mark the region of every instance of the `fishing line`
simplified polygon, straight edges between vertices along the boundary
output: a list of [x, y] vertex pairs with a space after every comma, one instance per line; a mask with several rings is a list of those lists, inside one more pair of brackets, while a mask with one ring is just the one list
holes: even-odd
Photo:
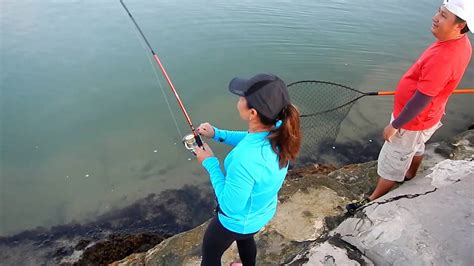
[[[146, 56], [155, 76], [157, 82], [161, 90], [164, 99], [167, 105], [167, 106], [180, 138], [183, 138], [183, 135], [180, 129], [175, 115], [172, 109], [165, 91], [164, 87], [161, 82], [159, 74], [157, 72], [156, 68], [148, 54], [144, 55]], [[143, 49], [146, 51], [147, 49], [142, 39], [137, 31], [134, 31], [138, 39], [140, 44], [141, 44]]]
[[[202, 147], [203, 145], [202, 141], [200, 137], [197, 133], [193, 125], [190, 117], [187, 112], [185, 107], [176, 90], [169, 76], [160, 59], [151, 46], [143, 32], [126, 6], [122, 0], [120, 2], [124, 9], [127, 13], [135, 26], [152, 55], [160, 69], [167, 82], [175, 97], [181, 110], [187, 121], [187, 122], [191, 129], [192, 133], [183, 137], [183, 142], [188, 150], [193, 152], [196, 146]], [[179, 133], [179, 127], [177, 126]], [[170, 111], [171, 109], [169, 104]]]

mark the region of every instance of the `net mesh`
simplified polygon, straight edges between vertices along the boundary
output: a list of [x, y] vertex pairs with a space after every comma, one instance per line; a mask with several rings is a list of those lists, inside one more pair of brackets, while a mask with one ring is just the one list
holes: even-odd
[[339, 132], [341, 124], [346, 117], [356, 100], [364, 96], [364, 94], [349, 87], [329, 82], [315, 81], [301, 81], [288, 85], [290, 96], [293, 104], [299, 108], [301, 115], [302, 143], [299, 157], [295, 163], [299, 165], [316, 162], [320, 162], [323, 154], [329, 150], [333, 149], [333, 146]]

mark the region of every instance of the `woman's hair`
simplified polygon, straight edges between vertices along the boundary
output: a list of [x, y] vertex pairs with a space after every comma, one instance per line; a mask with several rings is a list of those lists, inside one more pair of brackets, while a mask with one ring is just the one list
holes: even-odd
[[[289, 161], [295, 160], [300, 149], [301, 143], [300, 114], [297, 108], [293, 105], [289, 104], [281, 111], [276, 119], [270, 119], [258, 113], [261, 122], [265, 125], [275, 125], [278, 120], [282, 121], [281, 125], [271, 130], [268, 139], [269, 139], [273, 149], [278, 155], [280, 168], [285, 167]], [[253, 107], [248, 106], [249, 108]]]

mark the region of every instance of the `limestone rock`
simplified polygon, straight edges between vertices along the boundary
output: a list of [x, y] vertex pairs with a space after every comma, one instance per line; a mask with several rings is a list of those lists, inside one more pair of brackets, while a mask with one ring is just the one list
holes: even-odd
[[402, 186], [367, 206], [353, 218], [346, 219], [333, 233], [341, 235], [342, 240], [354, 246], [378, 265], [423, 265], [427, 264], [442, 265], [471, 265], [474, 260], [474, 244], [472, 239], [474, 220], [474, 195], [472, 191], [474, 184], [474, 173], [472, 172], [456, 183], [439, 188], [431, 187], [428, 177], [406, 186]]
[[374, 265], [369, 259], [362, 254], [356, 249], [348, 249], [347, 245], [340, 247], [338, 246], [336, 238], [332, 238], [327, 241], [322, 243], [318, 243], [312, 247], [303, 255], [298, 256], [289, 264], [294, 265], [316, 265], [335, 266], [339, 265], [344, 266], [355, 265]]

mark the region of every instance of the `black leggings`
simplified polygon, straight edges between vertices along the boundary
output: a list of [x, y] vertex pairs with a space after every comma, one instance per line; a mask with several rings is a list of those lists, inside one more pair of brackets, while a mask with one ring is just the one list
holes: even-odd
[[202, 259], [201, 266], [208, 266], [221, 265], [221, 258], [223, 254], [234, 241], [236, 241], [241, 261], [244, 266], [250, 265], [255, 266], [257, 250], [255, 241], [253, 237], [255, 233], [249, 234], [241, 234], [235, 233], [223, 227], [216, 215], [211, 221], [204, 235], [202, 247]]

